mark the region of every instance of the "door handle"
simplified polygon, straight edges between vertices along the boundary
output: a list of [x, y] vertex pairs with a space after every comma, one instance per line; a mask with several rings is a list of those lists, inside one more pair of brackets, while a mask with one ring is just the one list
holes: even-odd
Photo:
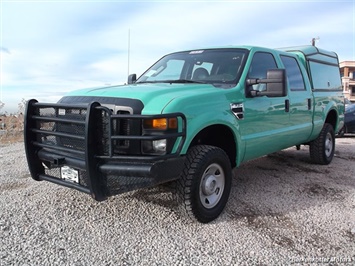
[[312, 102], [311, 98], [309, 98], [307, 99], [308, 105], [308, 110], [311, 110], [312, 106]]
[[285, 102], [285, 112], [289, 112], [290, 104], [289, 99], [286, 99]]

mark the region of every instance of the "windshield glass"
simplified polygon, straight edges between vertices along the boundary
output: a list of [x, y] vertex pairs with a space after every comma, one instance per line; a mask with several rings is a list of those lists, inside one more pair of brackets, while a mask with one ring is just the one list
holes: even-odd
[[154, 82], [172, 82], [204, 83], [217, 85], [221, 85], [225, 84], [234, 86], [237, 83], [240, 76], [247, 52], [246, 50], [240, 49], [210, 49], [206, 50], [197, 50], [170, 54], [162, 58], [145, 72], [135, 83]]

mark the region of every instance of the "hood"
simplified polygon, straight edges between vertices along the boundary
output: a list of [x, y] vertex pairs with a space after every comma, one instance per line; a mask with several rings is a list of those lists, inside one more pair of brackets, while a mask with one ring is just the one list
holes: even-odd
[[77, 90], [70, 93], [65, 96], [79, 96], [102, 97], [124, 98], [133, 99], [139, 99], [143, 104], [145, 113], [156, 112], [160, 113], [169, 102], [179, 97], [185, 96], [183, 97], [214, 92], [221, 89], [209, 84], [187, 84], [165, 83], [141, 83], [143, 84], [138, 84], [115, 86], [96, 88]]

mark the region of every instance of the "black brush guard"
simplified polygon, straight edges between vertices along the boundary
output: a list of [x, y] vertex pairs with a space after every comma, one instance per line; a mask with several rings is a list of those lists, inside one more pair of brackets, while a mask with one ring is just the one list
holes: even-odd
[[[110, 196], [137, 189], [151, 186], [178, 179], [184, 164], [184, 156], [179, 156], [185, 140], [186, 132], [186, 117], [180, 113], [157, 115], [119, 114], [112, 114], [112, 111], [96, 102], [88, 104], [51, 104], [39, 103], [35, 100], [30, 100], [27, 104], [25, 118], [25, 126], [24, 137], [27, 160], [30, 172], [33, 179], [38, 181], [45, 180], [90, 194], [96, 200], [101, 201]], [[143, 119], [176, 117], [180, 125], [178, 130], [173, 131], [169, 130], [161, 132], [156, 131], [146, 132], [143, 128]], [[167, 138], [168, 150], [167, 155], [147, 155], [142, 152], [142, 142], [147, 141], [158, 140]], [[79, 174], [79, 183], [70, 181], [61, 178], [61, 169], [64, 165], [77, 170]], [[172, 153], [174, 144], [176, 147]]]

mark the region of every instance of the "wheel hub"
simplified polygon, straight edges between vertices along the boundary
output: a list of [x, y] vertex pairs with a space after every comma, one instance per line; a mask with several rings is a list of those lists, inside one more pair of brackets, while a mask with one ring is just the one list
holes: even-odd
[[207, 167], [202, 177], [200, 184], [200, 192], [199, 190], [200, 201], [205, 208], [210, 209], [216, 206], [219, 202], [222, 197], [225, 185], [225, 177], [224, 172], [222, 168], [219, 164], [213, 163]]
[[328, 158], [331, 154], [333, 149], [333, 142], [332, 137], [330, 133], [328, 133], [326, 137], [325, 144], [325, 153]]
[[202, 186], [203, 194], [207, 196], [211, 195], [215, 192], [216, 188], [217, 181], [215, 177], [212, 175], [208, 175], [210, 176], [205, 177], [203, 181]]

